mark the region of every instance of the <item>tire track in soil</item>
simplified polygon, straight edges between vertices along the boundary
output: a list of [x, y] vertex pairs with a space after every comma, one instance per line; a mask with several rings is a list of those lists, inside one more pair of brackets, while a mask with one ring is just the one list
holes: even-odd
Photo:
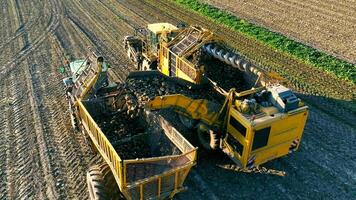
[[0, 19], [2, 19], [1, 22], [1, 27], [8, 27], [6, 28], [1, 29], [0, 38], [0, 45], [4, 43], [8, 37], [12, 37], [10, 36], [12, 35], [8, 34], [8, 31], [10, 27], [8, 26], [9, 22], [9, 15], [7, 14], [8, 6], [6, 1], [4, 0], [4, 1], [0, 3], [1, 6]]
[[[17, 64], [22, 62], [27, 56], [41, 45], [41, 44], [46, 38], [47, 37], [54, 32], [60, 23], [59, 21], [58, 6], [57, 1], [51, 0], [53, 1], [50, 1], [52, 11], [51, 13], [50, 20], [48, 23], [48, 25], [40, 36], [37, 37], [33, 42], [29, 43], [28, 38], [28, 34], [25, 29], [24, 32], [25, 32], [22, 36], [25, 42], [21, 51], [15, 54], [17, 56], [15, 56], [6, 64], [2, 67], [0, 69], [0, 79], [1, 79], [7, 75], [7, 74], [13, 70], [16, 65]], [[23, 23], [21, 21], [17, 23], [17, 27], [18, 25]]]
[[[4, 17], [4, 27], [7, 27], [0, 30], [5, 33], [6, 37], [11, 37], [11, 35], [17, 29], [16, 24], [18, 24], [17, 21], [18, 20], [16, 11], [14, 7], [13, 2], [6, 2], [8, 1], [4, 2], [5, 9], [4, 13], [5, 12], [6, 17]], [[14, 40], [12, 45], [8, 46], [10, 47], [5, 49], [1, 52], [2, 56], [0, 58], [0, 66], [4, 64], [9, 60], [11, 56], [13, 56], [12, 51], [16, 49], [16, 51], [19, 51], [20, 49], [20, 45], [16, 44], [14, 47], [14, 43], [18, 43], [20, 41], [18, 40]], [[2, 71], [1, 69], [0, 72], [0, 78], [1, 76]]]
[[[56, 154], [55, 158], [56, 170], [54, 173], [57, 175], [57, 184], [61, 191], [65, 193], [63, 196], [64, 199], [88, 199], [86, 188], [86, 171], [91, 160], [94, 156], [85, 139], [81, 134], [73, 132], [68, 120], [68, 111], [64, 112], [63, 109], [67, 107], [67, 102], [65, 101], [61, 79], [63, 79], [56, 74], [56, 69], [46, 70], [45, 66], [53, 66], [53, 63], [59, 63], [56, 59], [62, 54], [62, 50], [52, 39], [52, 53], [50, 51], [39, 53], [37, 57], [37, 62], [43, 66], [37, 65], [36, 66], [34, 77], [38, 80], [39, 89], [38, 93], [43, 94], [43, 108], [41, 113], [43, 114], [44, 124], [47, 128], [48, 135], [48, 139], [47, 143], [51, 145], [53, 150]], [[46, 77], [49, 72], [53, 78], [50, 82]], [[52, 103], [56, 100], [56, 104]], [[51, 113], [48, 115], [45, 113]]]
[[[35, 115], [34, 105], [31, 99], [26, 102], [22, 102], [24, 95], [31, 87], [28, 82], [17, 80], [14, 74], [10, 74], [10, 78], [11, 95], [14, 96], [13, 110], [9, 116], [12, 129], [6, 134], [12, 134], [11, 137], [10, 147], [7, 153], [7, 159], [6, 159], [8, 175], [6, 178], [8, 183], [7, 188], [8, 198], [22, 199], [37, 198], [44, 199], [43, 186], [40, 181], [36, 182], [36, 179], [42, 180], [44, 174], [40, 171], [33, 169], [37, 169], [39, 164], [39, 156], [41, 160], [41, 155], [37, 148], [31, 148], [31, 145], [36, 143], [39, 138], [37, 138], [30, 132], [37, 131], [40, 125], [36, 123], [36, 118], [26, 119], [27, 114], [31, 114]], [[20, 9], [16, 3], [13, 8], [15, 19], [15, 26], [21, 24], [23, 20]], [[28, 37], [24, 37], [21, 44], [23, 45], [28, 43]], [[29, 124], [26, 126], [22, 126], [25, 121], [27, 122], [30, 120], [33, 122], [33, 126]], [[29, 104], [32, 105], [32, 110], [25, 111], [26, 107], [30, 109]], [[27, 93], [30, 95], [31, 98], [31, 93]], [[18, 72], [18, 75], [22, 72]]]
[[[15, 122], [14, 126], [15, 132], [13, 138], [14, 143], [10, 146], [15, 146], [15, 150], [10, 150], [7, 162], [8, 169], [11, 170], [8, 177], [8, 196], [15, 199], [22, 198], [28, 199], [31, 198], [39, 199], [52, 198], [59, 198], [56, 194], [49, 159], [51, 153], [47, 151], [47, 147], [44, 141], [44, 131], [41, 119], [39, 116], [39, 108], [41, 104], [38, 100], [39, 94], [34, 91], [34, 83], [36, 80], [31, 75], [31, 70], [29, 66], [33, 60], [28, 51], [29, 59], [25, 65], [25, 71], [24, 76], [19, 77], [26, 77], [26, 84], [15, 79], [14, 75], [11, 72], [11, 75], [14, 79], [11, 84], [15, 87], [11, 89], [17, 98], [23, 98], [16, 95], [22, 94], [26, 94], [26, 92], [20, 90], [20, 82], [22, 87], [27, 84], [29, 100], [26, 105], [30, 105], [32, 109], [33, 131], [37, 134], [30, 134], [26, 128], [17, 123], [21, 123], [27, 114], [31, 114], [31, 112], [25, 112], [22, 107], [17, 106], [18, 101], [15, 97], [14, 108], [14, 115], [15, 119], [11, 120]], [[23, 42], [24, 46], [28, 46], [28, 37], [27, 33], [23, 35]], [[18, 16], [22, 16], [19, 10], [19, 7], [16, 8], [19, 12]], [[46, 196], [42, 191], [46, 188]], [[40, 166], [41, 164], [42, 170], [37, 170]], [[22, 17], [20, 17], [20, 23], [23, 21]], [[34, 145], [34, 149], [30, 150], [32, 145]], [[18, 69], [22, 71], [24, 69]], [[18, 159], [13, 159], [14, 157]]]
[[[97, 25], [101, 23], [95, 20], [86, 12], [88, 10], [84, 8], [80, 8], [81, 12], [88, 17], [86, 19], [90, 21], [86, 24], [96, 24], [94, 25], [100, 28], [98, 29], [99, 33], [95, 32], [93, 28], [89, 27], [81, 22], [86, 20], [78, 20], [77, 15], [67, 11], [66, 15], [70, 21], [72, 25], [78, 32], [82, 32], [95, 46], [96, 50], [102, 54], [110, 62], [112, 67], [118, 71], [119, 71], [118, 75], [120, 75], [120, 80], [125, 80], [126, 77], [129, 71], [128, 69], [134, 68], [130, 65], [126, 64], [131, 62], [129, 62], [126, 57], [122, 56], [124, 51], [121, 45], [121, 40], [120, 42], [120, 46], [117, 50], [112, 47], [105, 44], [102, 38], [99, 39], [96, 35], [106, 36], [105, 41], [107, 41], [106, 38], [110, 38], [113, 42], [114, 38], [110, 37], [108, 32], [103, 30], [107, 30], [107, 28], [100, 25]], [[122, 53], [117, 54], [121, 51]]]
[[40, 153], [41, 149], [36, 146], [40, 143], [37, 133], [39, 132], [40, 125], [36, 118], [36, 110], [35, 112], [31, 91], [28, 80], [18, 78], [20, 77], [24, 78], [25, 75], [22, 70], [15, 74], [11, 72], [9, 79], [9, 91], [14, 100], [8, 115], [10, 132], [4, 134], [9, 134], [9, 148], [7, 151], [7, 156], [6, 163], [8, 175], [7, 178], [7, 191], [9, 199], [45, 199], [44, 189], [45, 187], [42, 181], [45, 176], [45, 170], [38, 170], [42, 162], [42, 157]]
[[10, 118], [9, 111], [11, 108], [12, 101], [12, 96], [9, 94], [8, 87], [7, 83], [5, 81], [1, 81], [0, 86], [1, 90], [0, 91], [0, 113], [1, 111], [0, 120], [0, 132], [2, 136], [1, 140], [0, 141], [0, 160], [1, 158], [0, 167], [0, 198], [1, 200], [5, 199], [8, 195], [7, 190], [7, 180], [8, 174], [6, 162], [8, 155], [8, 151], [11, 147], [10, 146], [11, 140], [12, 142], [10, 135], [10, 124], [9, 120]]
[[[31, 19], [30, 22], [23, 24], [21, 24], [19, 28], [15, 31], [15, 35], [13, 35], [9, 38], [5, 37], [3, 37], [7, 39], [5, 41], [0, 43], [0, 50], [2, 50], [7, 46], [9, 45], [15, 40], [27, 33], [28, 30], [30, 30], [35, 27], [35, 25], [39, 22], [40, 18], [40, 16], [39, 16], [34, 19]], [[4, 25], [3, 27], [5, 27]], [[27, 31], [25, 31], [26, 29]]]

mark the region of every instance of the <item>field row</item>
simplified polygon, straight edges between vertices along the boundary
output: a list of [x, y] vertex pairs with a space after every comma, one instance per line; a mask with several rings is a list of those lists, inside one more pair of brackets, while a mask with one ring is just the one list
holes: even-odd
[[218, 23], [221, 23], [230, 28], [267, 45], [273, 48], [274, 50], [282, 52], [306, 63], [319, 68], [329, 73], [334, 74], [342, 79], [349, 80], [354, 83], [356, 83], [356, 66], [352, 64], [334, 57], [286, 37], [280, 34], [271, 31], [267, 29], [248, 22], [213, 6], [201, 3], [197, 0], [172, 0], [176, 3], [183, 6], [187, 9], [190, 9]]
[[261, 0], [253, 0], [249, 1], [239, 0], [232, 1], [224, 0], [199, 0], [232, 13], [253, 23], [258, 24], [276, 32], [281, 33], [309, 45], [355, 64], [356, 62], [355, 36], [356, 26], [354, 14], [356, 7], [354, 1], [322, 0], [288, 0], [284, 1], [278, 0], [265, 1]]
[[166, 1], [160, 1], [146, 0], [144, 6], [146, 10], [153, 12], [151, 6], [156, 6], [164, 17], [160, 20], [171, 20], [171, 18], [177, 18], [190, 24], [197, 24], [210, 29], [214, 32], [228, 44], [233, 48], [237, 49], [239, 54], [246, 56], [250, 61], [264, 69], [270, 71], [275, 71], [282, 75], [287, 81], [287, 85], [292, 88], [297, 92], [301, 94], [305, 101], [312, 104], [338, 118], [345, 121], [342, 116], [349, 116], [344, 119], [351, 124], [356, 119], [355, 115], [348, 114], [356, 112], [356, 104], [352, 101], [355, 97], [354, 91], [356, 91], [356, 86], [350, 82], [344, 81], [323, 71], [302, 62], [281, 52], [275, 51], [270, 47], [247, 36], [224, 26], [216, 23], [205, 17], [202, 17], [198, 12], [193, 12]]

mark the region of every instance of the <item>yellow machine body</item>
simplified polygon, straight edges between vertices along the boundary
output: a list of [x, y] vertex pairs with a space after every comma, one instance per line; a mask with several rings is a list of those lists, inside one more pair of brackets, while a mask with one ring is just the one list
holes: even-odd
[[272, 116], [268, 115], [252, 120], [251, 117], [247, 117], [232, 107], [229, 111], [225, 137], [222, 141], [222, 150], [236, 162], [240, 163], [244, 167], [248, 167], [249, 161], [252, 162], [253, 166], [257, 166], [290, 153], [291, 146], [296, 145], [293, 151], [298, 150], [302, 136], [308, 113], [308, 109], [304, 106], [292, 112], [286, 113], [277, 113]]
[[[178, 56], [172, 52], [169, 48], [165, 47], [164, 44], [161, 44], [159, 55], [159, 63], [158, 70], [163, 74], [167, 76], [174, 77], [176, 77], [195, 84], [200, 84], [203, 73], [199, 68], [195, 68], [192, 63], [191, 63], [187, 60]], [[171, 62], [175, 63], [176, 64], [173, 68]]]
[[[153, 63], [154, 61], [158, 61], [157, 66], [158, 71], [167, 76], [178, 78], [194, 84], [201, 84], [201, 78], [204, 72], [200, 68], [200, 66], [195, 66], [189, 59], [189, 57], [207, 43], [213, 41], [214, 37], [213, 33], [205, 29], [198, 27], [179, 28], [169, 23], [154, 23], [147, 26], [148, 33], [145, 38], [141, 39], [142, 43], [142, 54], [146, 63]], [[146, 66], [143, 70], [147, 70]], [[133, 55], [137, 53], [132, 53]]]
[[[113, 176], [120, 191], [126, 199], [171, 199], [178, 193], [185, 190], [183, 183], [192, 167], [196, 164], [196, 159], [197, 149], [186, 140], [181, 133], [169, 124], [163, 117], [145, 112], [145, 117], [150, 116], [162, 130], [162, 137], [165, 137], [181, 152], [173, 155], [169, 154], [161, 156], [132, 159], [122, 159], [119, 154], [124, 152], [117, 151], [92, 116], [96, 111], [96, 107], [101, 107], [99, 109], [107, 110], [106, 106], [111, 105], [107, 102], [112, 102], [115, 94], [120, 94], [115, 82], [103, 82], [102, 75], [109, 80], [118, 80], [114, 72], [108, 69], [108, 65], [102, 57], [93, 52], [84, 60], [82, 60], [76, 70], [72, 72], [73, 76], [63, 80], [65, 84], [70, 107], [71, 119], [82, 131], [88, 135], [95, 148], [102, 157], [110, 169]], [[102, 82], [109, 93], [104, 91], [98, 96], [96, 92], [97, 88], [102, 88], [102, 85], [96, 86]], [[143, 170], [151, 170], [149, 174]], [[99, 101], [106, 101], [100, 105]], [[165, 168], [165, 170], [157, 168]], [[131, 138], [128, 137], [123, 140]]]
[[179, 29], [175, 26], [169, 23], [153, 23], [155, 24], [150, 24], [147, 26], [148, 30], [157, 35], [159, 35], [163, 33], [170, 32], [172, 32], [177, 30]]
[[273, 106], [264, 107], [260, 105], [257, 114], [244, 113], [235, 105], [242, 100], [235, 100], [235, 97], [239, 97], [257, 92], [264, 88], [254, 89], [238, 93], [232, 90], [226, 95], [226, 99], [222, 107], [203, 99], [192, 99], [183, 95], [170, 95], [157, 97], [150, 101], [146, 106], [150, 109], [154, 109], [174, 108], [175, 111], [192, 119], [201, 121], [216, 131], [222, 133], [220, 145], [221, 150], [225, 153], [236, 163], [247, 168], [260, 165], [268, 161], [281, 157], [298, 149], [302, 136], [308, 113], [308, 107], [300, 103], [297, 108], [287, 112], [281, 112], [277, 107]]

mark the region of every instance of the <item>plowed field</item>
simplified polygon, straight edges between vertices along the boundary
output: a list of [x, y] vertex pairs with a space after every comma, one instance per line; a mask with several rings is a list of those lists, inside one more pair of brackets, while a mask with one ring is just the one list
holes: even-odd
[[81, 58], [85, 56], [88, 46], [97, 49], [108, 61], [123, 81], [132, 67], [126, 58], [121, 39], [126, 35], [132, 34], [135, 27], [162, 21], [176, 23], [182, 21], [202, 25], [215, 31], [256, 63], [262, 63], [266, 69], [272, 69], [279, 72], [288, 79], [289, 83], [310, 106], [310, 114], [300, 151], [287, 157], [268, 163], [266, 167], [284, 170], [288, 175], [284, 177], [258, 174], [235, 173], [218, 168], [215, 164], [226, 164], [231, 163], [226, 156], [218, 154], [211, 155], [203, 151], [199, 155], [198, 165], [189, 175], [186, 184], [189, 188], [186, 192], [177, 195], [177, 199], [349, 199], [356, 197], [356, 128], [354, 124], [356, 120], [354, 99], [356, 89], [355, 85], [337, 79], [318, 70], [313, 70], [299, 62], [272, 51], [265, 46], [251, 41], [236, 33], [188, 11], [184, 11], [165, 0], [152, 1], [148, 0], [93, 0], [89, 1], [69, 0], [32, 1], [20, 0], [2, 0], [0, 6], [0, 163], [0, 199], [87, 199], [88, 195], [85, 178], [86, 172], [90, 165], [102, 162], [100, 157], [95, 155], [89, 146], [86, 136], [71, 131], [67, 101], [65, 100], [62, 82], [63, 75], [59, 74], [57, 68], [63, 64], [64, 57]]
[[237, 0], [233, 1], [227, 0], [202, 0], [202, 1], [226, 10], [230, 11], [240, 17], [261, 25], [276, 32], [280, 32], [304, 43], [322, 50], [341, 58], [345, 59], [356, 64], [356, 20], [355, 16], [356, 2], [352, 0], [344, 0], [340, 1], [336, 0], [276, 0], [269, 1], [257, 0], [248, 1], [242, 0]]

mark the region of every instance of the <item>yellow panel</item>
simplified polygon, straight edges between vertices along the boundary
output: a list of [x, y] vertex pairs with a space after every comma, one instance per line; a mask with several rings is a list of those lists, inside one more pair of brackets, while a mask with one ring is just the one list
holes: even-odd
[[148, 29], [154, 33], [157, 34], [161, 33], [163, 31], [173, 31], [178, 29], [177, 27], [169, 23], [153, 23], [155, 24], [150, 24], [148, 25]]
[[268, 125], [264, 125], [263, 127], [259, 127], [257, 130], [267, 127], [271, 127], [268, 143], [265, 147], [260, 148], [253, 151], [252, 154], [256, 156], [256, 164], [261, 164], [273, 159], [283, 156], [289, 153], [289, 149], [291, 145], [292, 141], [298, 139], [300, 142], [303, 132], [306, 121], [308, 111], [306, 109], [305, 111], [292, 115], [285, 114], [285, 117], [275, 121]]
[[165, 58], [164, 57], [161, 61], [162, 65], [161, 63], [161, 73], [167, 76], [169, 76], [169, 68], [168, 66], [169, 60]]
[[255, 129], [259, 130], [266, 127], [271, 127], [268, 144], [267, 147], [261, 149], [268, 148], [268, 146], [274, 145], [290, 140], [298, 138], [300, 138], [303, 132], [303, 130], [307, 115], [307, 111], [304, 112], [293, 115], [289, 115], [287, 114], [286, 113], [284, 118], [274, 121], [270, 124], [269, 125], [265, 125], [261, 127]]
[[183, 72], [177, 68], [177, 74], [176, 74], [178, 78], [184, 79], [184, 80], [197, 84], [195, 83], [197, 82], [192, 79], [187, 75]]
[[[268, 161], [285, 155], [289, 153], [289, 149], [291, 144], [293, 140], [297, 139], [301, 140], [302, 135], [307, 116], [308, 111], [304, 110], [301, 112], [294, 114], [283, 114], [275, 115], [275, 117], [271, 117], [267, 116], [254, 121], [254, 122], [249, 121], [236, 110], [231, 108], [230, 113], [230, 117], [234, 117], [238, 121], [246, 128], [246, 135], [245, 137], [240, 133], [228, 122], [227, 125], [227, 131], [238, 141], [244, 146], [243, 154], [241, 158], [236, 151], [230, 147], [224, 150], [230, 153], [234, 152], [234, 158], [239, 160], [243, 166], [246, 166], [248, 160], [252, 155], [256, 155], [255, 165], [259, 165]], [[257, 149], [251, 153], [252, 145], [253, 144], [254, 130], [259, 130], [267, 127], [271, 127], [270, 133], [269, 135], [268, 144], [264, 147]]]
[[[230, 115], [229, 120], [227, 124], [227, 131], [244, 146], [243, 150], [243, 154], [242, 157], [239, 157], [240, 162], [243, 163], [247, 162], [247, 161], [249, 154], [250, 145], [251, 137], [251, 131], [252, 129], [250, 124], [238, 111], [234, 109], [230, 109]], [[231, 125], [230, 124], [230, 118], [233, 117], [246, 128], [246, 135], [245, 137], [237, 130]], [[236, 155], [238, 153], [234, 151]]]
[[165, 57], [163, 55], [163, 48], [164, 48], [166, 47], [162, 47], [162, 49], [160, 51], [160, 67], [158, 68], [161, 73], [167, 76], [169, 76], [169, 66], [168, 68], [169, 60]]
[[259, 165], [274, 159], [285, 155], [288, 154], [290, 145], [291, 145], [291, 140], [289, 143], [289, 141], [277, 145], [275, 146], [269, 146], [269, 148], [264, 150], [265, 151], [260, 151], [257, 153], [253, 153], [253, 155], [256, 155], [255, 165]]

